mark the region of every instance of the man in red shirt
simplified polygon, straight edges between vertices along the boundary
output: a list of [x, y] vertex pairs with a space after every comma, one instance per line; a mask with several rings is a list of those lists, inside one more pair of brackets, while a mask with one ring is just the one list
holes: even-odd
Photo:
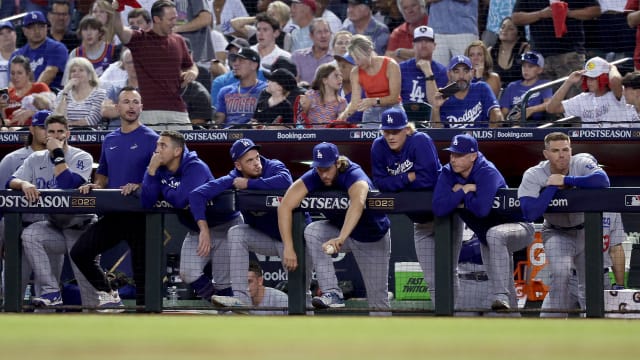
[[413, 47], [413, 40], [414, 30], [420, 26], [427, 25], [428, 21], [428, 16], [426, 12], [425, 0], [397, 0], [398, 7], [405, 20], [403, 24], [394, 29], [390, 36], [385, 55], [394, 58], [398, 63], [413, 58], [415, 54]]

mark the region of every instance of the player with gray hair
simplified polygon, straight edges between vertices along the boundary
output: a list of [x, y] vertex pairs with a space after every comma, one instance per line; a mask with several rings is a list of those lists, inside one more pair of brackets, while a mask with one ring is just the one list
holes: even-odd
[[[9, 183], [11, 189], [22, 191], [29, 202], [33, 203], [40, 200], [40, 189], [74, 189], [90, 180], [93, 160], [90, 154], [78, 148], [69, 146], [67, 140], [70, 134], [67, 120], [60, 116], [48, 116], [45, 123], [47, 135], [46, 150], [36, 151], [26, 158], [23, 165], [14, 173]], [[45, 307], [63, 304], [60, 285], [59, 261], [91, 223], [96, 222], [96, 214], [82, 214], [76, 215], [51, 213], [47, 215], [47, 220], [37, 221], [26, 227], [21, 236], [25, 255], [34, 270], [34, 287], [39, 294], [33, 300], [33, 305]], [[71, 265], [78, 282], [83, 305], [88, 306], [95, 306], [99, 303], [98, 294], [72, 261]]]
[[[570, 188], [605, 188], [610, 186], [609, 178], [593, 156], [573, 155], [569, 135], [559, 132], [553, 132], [545, 136], [543, 154], [546, 160], [527, 170], [524, 174], [518, 192], [522, 211], [527, 220], [532, 221], [544, 216], [542, 236], [551, 276], [548, 293], [543, 301], [541, 317], [566, 317], [567, 313], [551, 313], [544, 310], [572, 310], [569, 291], [569, 280], [573, 266], [577, 272], [579, 292], [583, 292], [585, 280], [585, 261], [584, 250], [585, 244], [584, 221], [584, 213], [546, 213], [545, 211], [559, 189]], [[581, 309], [586, 305], [581, 302]]]

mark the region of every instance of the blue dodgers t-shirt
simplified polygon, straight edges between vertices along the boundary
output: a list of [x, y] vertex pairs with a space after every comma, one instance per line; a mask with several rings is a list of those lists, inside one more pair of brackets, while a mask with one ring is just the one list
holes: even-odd
[[249, 122], [253, 116], [256, 108], [261, 91], [267, 86], [266, 82], [258, 80], [256, 85], [248, 87], [240, 87], [239, 83], [226, 86], [221, 89], [218, 95], [216, 106], [216, 111], [225, 114], [225, 126], [236, 124], [245, 124]]
[[[423, 103], [427, 103], [426, 88], [426, 82], [424, 73], [417, 67], [415, 57], [399, 64], [402, 77], [401, 88], [401, 96], [403, 103], [416, 102]], [[431, 66], [438, 89], [444, 87], [448, 82], [447, 70], [445, 66], [435, 61], [431, 61]]]
[[464, 99], [459, 99], [454, 96], [449, 97], [444, 103], [440, 109], [440, 113], [441, 121], [445, 127], [454, 128], [488, 127], [490, 118], [489, 114], [491, 109], [500, 107], [489, 85], [484, 82], [478, 82], [476, 83], [470, 83], [468, 93]]
[[47, 37], [44, 43], [34, 50], [27, 44], [13, 53], [12, 58], [18, 55], [23, 55], [31, 60], [30, 65], [36, 82], [47, 66], [57, 66], [58, 72], [54, 80], [49, 85], [50, 88], [62, 89], [62, 77], [68, 58], [68, 50], [63, 44]]
[[[522, 80], [511, 82], [504, 91], [500, 99], [500, 107], [511, 109], [516, 105], [520, 104], [525, 93], [532, 88], [545, 83], [549, 81], [539, 79], [532, 86], [526, 86], [522, 84]], [[552, 98], [552, 89], [548, 88], [541, 91], [536, 92], [528, 99], [527, 107], [538, 105], [543, 103], [544, 99]], [[544, 112], [537, 112], [527, 119], [533, 121], [541, 120], [545, 117]]]

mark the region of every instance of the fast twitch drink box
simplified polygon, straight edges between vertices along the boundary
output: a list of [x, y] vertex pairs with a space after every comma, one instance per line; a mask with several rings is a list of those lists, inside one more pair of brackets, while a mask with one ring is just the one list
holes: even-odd
[[427, 290], [428, 286], [424, 280], [423, 273], [418, 262], [397, 262], [395, 265], [395, 296], [397, 300], [430, 300], [430, 296]]

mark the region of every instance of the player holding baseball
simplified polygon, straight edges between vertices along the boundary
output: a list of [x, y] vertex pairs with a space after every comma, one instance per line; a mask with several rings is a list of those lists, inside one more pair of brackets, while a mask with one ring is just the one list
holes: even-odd
[[492, 310], [507, 310], [517, 307], [515, 288], [513, 278], [513, 252], [525, 248], [533, 239], [534, 229], [531, 223], [525, 221], [522, 214], [501, 215], [492, 209], [494, 198], [498, 190], [508, 186], [497, 168], [479, 151], [476, 139], [466, 133], [453, 137], [450, 147], [444, 149], [450, 152], [450, 162], [443, 167], [433, 193], [433, 211], [436, 216], [446, 216], [457, 210], [461, 218], [478, 237], [481, 243], [482, 260], [485, 265], [489, 281], [489, 301]]
[[[386, 215], [377, 214], [364, 211], [365, 204], [368, 192], [374, 188], [373, 183], [358, 164], [339, 154], [337, 146], [331, 143], [324, 142], [314, 146], [312, 167], [288, 189], [278, 209], [278, 224], [283, 241], [288, 244], [292, 244], [292, 213], [301, 203], [307, 194], [314, 191], [333, 190], [348, 192], [350, 203], [346, 213], [330, 211], [322, 212], [327, 219], [309, 224], [304, 231], [305, 241], [316, 271], [318, 282], [322, 295], [312, 298], [312, 305], [317, 308], [332, 308], [345, 307], [343, 293], [339, 287], [331, 256], [329, 254], [340, 251], [351, 251], [354, 255], [366, 287], [369, 308], [380, 309], [389, 309], [388, 288], [388, 273], [390, 254], [390, 222]], [[287, 270], [295, 270], [298, 264], [292, 248], [285, 255], [283, 262]]]
[[576, 269], [580, 292], [584, 289], [585, 264], [584, 249], [585, 242], [584, 225], [584, 213], [544, 213], [558, 189], [575, 187], [582, 188], [606, 188], [610, 185], [608, 175], [601, 169], [593, 156], [572, 155], [570, 139], [566, 133], [554, 132], [545, 136], [543, 154], [546, 160], [527, 170], [524, 174], [518, 192], [521, 207], [526, 219], [533, 221], [543, 216], [544, 220], [542, 235], [549, 268], [551, 272], [551, 282], [549, 286], [549, 292], [543, 301], [541, 317], [566, 317], [567, 313], [554, 313], [544, 312], [548, 309], [560, 310], [565, 309], [572, 309], [569, 292], [569, 281], [572, 266]]
[[[90, 180], [93, 160], [90, 154], [78, 148], [69, 146], [67, 140], [70, 134], [67, 119], [61, 116], [47, 116], [45, 123], [47, 137], [46, 150], [37, 151], [28, 156], [22, 165], [13, 175], [9, 183], [10, 189], [21, 190], [30, 203], [36, 202], [40, 197], [40, 189], [74, 189]], [[63, 303], [60, 290], [60, 281], [61, 261], [65, 254], [73, 245], [79, 237], [96, 218], [95, 214], [48, 214], [47, 220], [34, 222], [24, 229], [21, 236], [25, 255], [34, 270], [34, 288], [41, 293], [31, 301], [34, 305], [44, 307], [60, 305]], [[98, 306], [98, 294], [78, 269], [73, 261], [71, 261], [73, 271], [78, 281], [82, 302], [86, 306]]]
[[[233, 297], [219, 295], [212, 296], [212, 300], [215, 304], [223, 306], [240, 306], [252, 303], [248, 289], [247, 276], [247, 270], [249, 266], [249, 251], [268, 256], [279, 256], [282, 260], [295, 255], [292, 242], [283, 241], [278, 230], [276, 212], [262, 212], [242, 211], [245, 223], [231, 228], [228, 233], [231, 245], [231, 278], [233, 290]], [[255, 144], [250, 138], [236, 140], [229, 151], [234, 164], [234, 169], [227, 175], [208, 182], [192, 192], [190, 198], [192, 212], [198, 221], [207, 221], [203, 216], [206, 202], [224, 191], [232, 189], [243, 190], [285, 190], [292, 184], [292, 178], [290, 172], [281, 161], [264, 157], [260, 153], [261, 146]]]
[[[442, 167], [434, 144], [431, 138], [425, 133], [416, 132], [413, 123], [409, 123], [405, 112], [393, 108], [384, 111], [381, 116], [381, 124], [382, 136], [374, 140], [371, 149], [372, 179], [375, 185], [380, 191], [393, 192], [404, 190], [433, 190]], [[414, 223], [414, 240], [417, 257], [424, 274], [425, 281], [428, 285], [432, 302], [435, 301], [436, 292], [434, 272], [435, 260], [435, 245], [433, 225], [433, 213], [417, 213], [407, 214]]]

